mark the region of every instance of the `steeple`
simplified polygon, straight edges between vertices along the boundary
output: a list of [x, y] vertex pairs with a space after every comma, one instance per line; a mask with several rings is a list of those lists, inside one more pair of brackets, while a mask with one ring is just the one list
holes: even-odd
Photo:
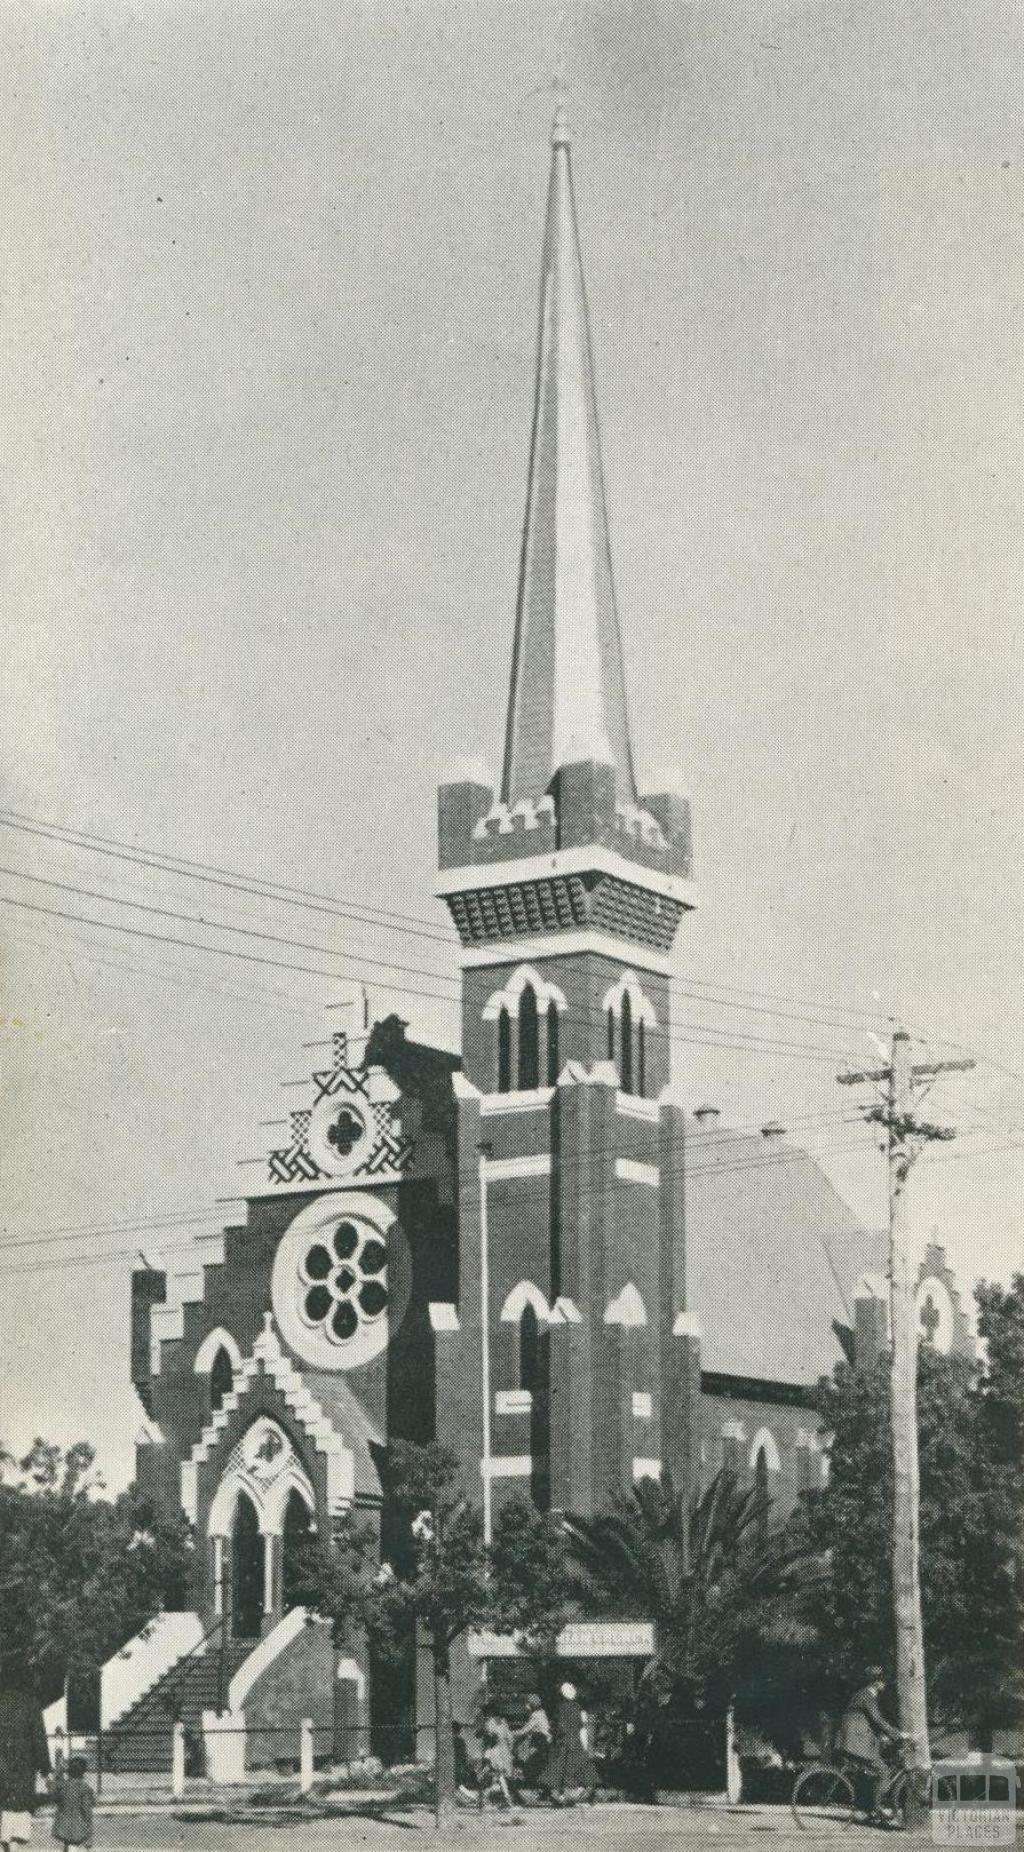
[[501, 797], [505, 805], [540, 800], [556, 770], [584, 760], [613, 766], [616, 800], [625, 806], [637, 803], [627, 719], [621, 645], [615, 602], [593, 375], [593, 364], [570, 161], [570, 133], [563, 106], [555, 112], [542, 272], [536, 393]]

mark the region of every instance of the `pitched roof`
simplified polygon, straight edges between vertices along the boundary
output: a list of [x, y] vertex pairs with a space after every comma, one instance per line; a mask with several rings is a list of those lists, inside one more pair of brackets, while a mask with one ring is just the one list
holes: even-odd
[[594, 387], [591, 345], [571, 172], [569, 130], [560, 108], [552, 131], [552, 159], [542, 266], [540, 324], [535, 407], [502, 788], [504, 804], [540, 798], [559, 767], [587, 759], [614, 765], [618, 802], [635, 804], [636, 792], [627, 721], [621, 645], [614, 593]]
[[778, 1136], [745, 1135], [688, 1126], [686, 1201], [687, 1308], [701, 1326], [701, 1366], [707, 1371], [789, 1384], [810, 1385], [832, 1370], [842, 1353], [832, 1322], [853, 1326], [853, 1292], [862, 1273], [885, 1265], [884, 1236], [862, 1226], [810, 1154]]

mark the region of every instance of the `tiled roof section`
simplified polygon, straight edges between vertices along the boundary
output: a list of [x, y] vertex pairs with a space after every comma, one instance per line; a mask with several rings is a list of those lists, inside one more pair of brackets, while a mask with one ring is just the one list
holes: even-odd
[[614, 595], [587, 308], [572, 183], [568, 129], [562, 111], [556, 115], [542, 267], [540, 328], [536, 396], [502, 789], [504, 804], [539, 800], [559, 767], [587, 760], [613, 764], [618, 803], [635, 806], [637, 796], [628, 733], [621, 645]]
[[811, 1385], [833, 1369], [842, 1354], [832, 1323], [853, 1326], [853, 1294], [861, 1274], [885, 1267], [884, 1237], [861, 1225], [811, 1156], [778, 1136], [735, 1135], [723, 1127], [711, 1133], [693, 1126], [687, 1142], [687, 1308], [701, 1326], [701, 1365], [707, 1371], [781, 1383]]

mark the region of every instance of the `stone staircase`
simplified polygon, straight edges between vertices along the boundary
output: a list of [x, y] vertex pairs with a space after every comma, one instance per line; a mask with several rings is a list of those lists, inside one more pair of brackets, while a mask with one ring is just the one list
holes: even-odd
[[171, 1770], [173, 1723], [179, 1719], [185, 1727], [187, 1767], [192, 1746], [201, 1747], [203, 1710], [217, 1710], [223, 1682], [224, 1702], [230, 1681], [259, 1642], [228, 1642], [222, 1672], [220, 1639], [214, 1637], [203, 1642], [202, 1646], [171, 1667], [104, 1735], [104, 1768], [114, 1773], [159, 1773]]

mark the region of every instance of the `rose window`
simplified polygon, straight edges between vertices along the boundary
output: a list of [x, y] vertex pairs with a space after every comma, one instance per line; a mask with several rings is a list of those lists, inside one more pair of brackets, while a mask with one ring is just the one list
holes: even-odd
[[308, 1326], [319, 1329], [330, 1342], [342, 1345], [354, 1337], [362, 1324], [371, 1324], [382, 1317], [388, 1307], [387, 1248], [378, 1232], [343, 1218], [332, 1232], [327, 1231], [310, 1243], [299, 1265], [301, 1317]]

